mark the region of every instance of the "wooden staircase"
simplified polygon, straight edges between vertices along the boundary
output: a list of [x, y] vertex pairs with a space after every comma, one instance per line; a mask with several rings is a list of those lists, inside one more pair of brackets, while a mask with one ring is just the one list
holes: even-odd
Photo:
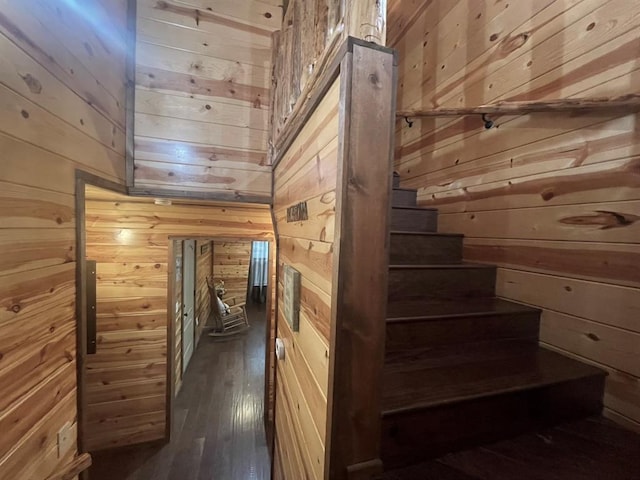
[[416, 190], [401, 189], [394, 178], [391, 229], [385, 367], [383, 376], [382, 459], [386, 469], [410, 465], [454, 451], [565, 421], [601, 412], [605, 375], [603, 371], [565, 357], [538, 345], [540, 311], [495, 297], [496, 266], [466, 263], [462, 259], [463, 235], [437, 233], [438, 210], [416, 207]]

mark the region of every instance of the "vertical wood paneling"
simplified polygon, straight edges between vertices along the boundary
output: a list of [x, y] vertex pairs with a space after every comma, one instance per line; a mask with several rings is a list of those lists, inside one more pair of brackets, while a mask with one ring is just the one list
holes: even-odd
[[[193, 205], [176, 202], [169, 206], [156, 206], [151, 199], [138, 199], [114, 194], [92, 187], [87, 189], [87, 255], [98, 262], [98, 352], [87, 361], [87, 391], [90, 399], [89, 420], [90, 445], [95, 449], [126, 445], [165, 437], [165, 417], [167, 386], [167, 318], [175, 324], [175, 392], [179, 390], [181, 378], [181, 271], [168, 268], [169, 242], [173, 236], [185, 238], [203, 238], [198, 243], [196, 255], [198, 280], [197, 293], [202, 302], [197, 305], [201, 326], [208, 315], [208, 293], [204, 279], [211, 270], [211, 247], [205, 255], [200, 254], [200, 246], [208, 244], [211, 237], [257, 238], [273, 239], [269, 208], [255, 205], [223, 204]], [[175, 311], [167, 315], [168, 271], [175, 275]], [[173, 251], [179, 256], [181, 241], [175, 241]]]
[[126, 20], [126, 2], [110, 4], [108, 14], [101, 1], [77, 2], [77, 9], [64, 2], [56, 7], [49, 1], [29, 0], [24, 2], [0, 1], [0, 104], [0, 149], [2, 153], [0, 172], [0, 241], [3, 251], [0, 268], [0, 423], [3, 432], [0, 444], [0, 478], [20, 480], [39, 480], [49, 477], [77, 453], [75, 440], [69, 450], [58, 455], [57, 435], [66, 423], [74, 440], [77, 432], [75, 294], [75, 169], [81, 169], [119, 183], [124, 180], [124, 68], [126, 56], [122, 35]]
[[[419, 189], [419, 205], [439, 207], [441, 230], [467, 234], [465, 258], [498, 264], [498, 295], [542, 308], [541, 342], [551, 347], [609, 370], [605, 400], [606, 413], [616, 420], [640, 428], [640, 415], [634, 405], [640, 394], [640, 376], [633, 366], [639, 362], [640, 326], [637, 305], [640, 297], [639, 280], [631, 267], [639, 262], [637, 222], [640, 217], [640, 188], [637, 115], [618, 116], [555, 114], [539, 114], [493, 117], [496, 127], [486, 131], [477, 117], [422, 119], [409, 128], [403, 121], [397, 124], [396, 170], [400, 172], [403, 186]], [[400, 53], [399, 109], [478, 105], [501, 100], [533, 100], [621, 95], [638, 91], [637, 59], [640, 6], [621, 0], [564, 2], [551, 0], [513, 4], [438, 0], [431, 2], [389, 2], [393, 17], [389, 38]]]
[[198, 0], [157, 2], [153, 0], [137, 1], [136, 95], [135, 130], [135, 187], [186, 190], [210, 194], [235, 195], [238, 199], [259, 197], [267, 201], [271, 194], [270, 169], [266, 164], [268, 117], [271, 76], [271, 32], [281, 26], [281, 8], [272, 4], [250, 0], [235, 2], [217, 2], [212, 6]]
[[[300, 328], [298, 332], [292, 332], [283, 315], [282, 277], [279, 281], [277, 296], [278, 306], [278, 336], [284, 340], [287, 350], [286, 360], [277, 362], [276, 417], [276, 456], [282, 460], [276, 467], [276, 475], [286, 479], [301, 478], [324, 479], [324, 466], [329, 356], [329, 324], [331, 308], [333, 231], [335, 222], [335, 191], [336, 187], [339, 87], [337, 79], [279, 163], [274, 172], [275, 215], [279, 237], [278, 266], [280, 276], [286, 263], [302, 273], [302, 293], [304, 310], [300, 312]], [[309, 208], [309, 221], [286, 223], [286, 208], [306, 200], [309, 205], [316, 205], [316, 199], [323, 199], [318, 207]], [[307, 314], [305, 303], [314, 313]]]

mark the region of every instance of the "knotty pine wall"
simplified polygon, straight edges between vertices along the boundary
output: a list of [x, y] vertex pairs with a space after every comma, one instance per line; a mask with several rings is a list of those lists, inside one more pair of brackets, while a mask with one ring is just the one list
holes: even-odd
[[79, 168], [119, 183], [124, 183], [124, 87], [126, 23], [126, 1], [90, 0], [78, 3], [79, 11], [70, 7], [71, 3], [40, 0], [4, 1], [0, 2], [0, 142], [2, 156], [0, 171], [0, 306], [0, 478], [19, 480], [41, 480], [59, 469], [76, 454], [76, 443], [58, 459], [56, 434], [65, 424], [69, 424], [72, 437], [76, 436], [75, 240], [75, 212], [74, 201], [75, 169]]
[[[396, 166], [405, 187], [419, 188], [419, 205], [440, 208], [440, 231], [465, 233], [465, 259], [499, 264], [497, 295], [542, 308], [541, 343], [608, 370], [605, 402], [607, 416], [640, 429], [640, 275], [636, 266], [640, 264], [640, 153], [637, 115], [539, 114], [494, 117], [496, 128], [485, 130], [479, 117], [423, 119], [410, 128], [402, 121], [397, 124]], [[638, 65], [640, 4], [623, 0], [593, 0], [504, 2], [451, 1], [447, 0], [404, 2], [393, 0], [389, 3], [388, 40], [400, 53], [398, 109], [444, 106], [472, 106], [499, 100], [532, 100], [606, 96], [637, 92], [640, 86]]]
[[[324, 478], [330, 338], [333, 249], [337, 176], [339, 81], [336, 81], [276, 167], [274, 174], [274, 209], [279, 240], [278, 259], [279, 273], [277, 330], [286, 345], [286, 360], [277, 362], [276, 397], [276, 421], [274, 479]], [[289, 264], [301, 273], [300, 331], [293, 333], [283, 315], [283, 264]], [[307, 201], [309, 220], [302, 222], [286, 223], [286, 208], [302, 201]]]
[[271, 33], [281, 26], [282, 16], [281, 2], [274, 0], [251, 0], [219, 1], [195, 0], [175, 1], [137, 0], [136, 98], [135, 121], [135, 186], [144, 189], [167, 189], [179, 191], [193, 191], [225, 195], [229, 198], [269, 201], [271, 193], [271, 169], [266, 163], [267, 137], [271, 74]]
[[163, 438], [165, 433], [167, 349], [167, 299], [169, 248], [170, 237], [193, 238], [218, 236], [240, 238], [274, 238], [269, 207], [259, 205], [214, 203], [195, 205], [176, 201], [170, 206], [155, 206], [153, 199], [128, 197], [87, 186], [86, 219], [87, 241], [87, 258], [97, 260], [98, 290], [98, 320], [97, 353], [87, 359], [87, 390], [89, 399], [87, 437], [92, 450]]
[[213, 274], [216, 283], [224, 279], [226, 292], [225, 299], [235, 297], [237, 303], [243, 303], [247, 298], [247, 292], [249, 272], [251, 260], [252, 245], [252, 241], [214, 241]]

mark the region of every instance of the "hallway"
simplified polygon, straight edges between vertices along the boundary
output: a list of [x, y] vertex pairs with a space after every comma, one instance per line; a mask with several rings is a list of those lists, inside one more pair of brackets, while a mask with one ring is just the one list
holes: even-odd
[[263, 416], [264, 382], [265, 314], [264, 307], [248, 307], [251, 327], [247, 333], [225, 339], [216, 339], [203, 335], [184, 377], [182, 388], [175, 402], [173, 438], [170, 444], [157, 446], [141, 446], [113, 451], [96, 452], [93, 456], [94, 464], [90, 471], [90, 480], [268, 480], [270, 476], [270, 462], [265, 438]]

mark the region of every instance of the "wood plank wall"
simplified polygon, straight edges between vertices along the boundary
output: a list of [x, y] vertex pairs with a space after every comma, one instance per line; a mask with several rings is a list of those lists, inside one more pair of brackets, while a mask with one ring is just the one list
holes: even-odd
[[[331, 310], [333, 244], [335, 227], [335, 205], [337, 180], [339, 81], [336, 81], [277, 166], [274, 172], [274, 209], [279, 239], [278, 257], [279, 275], [277, 332], [286, 344], [287, 357], [285, 361], [277, 363], [276, 398], [276, 418], [275, 479], [324, 478], [324, 451], [327, 422], [327, 404]], [[301, 273], [301, 304], [299, 332], [293, 333], [283, 315], [282, 296], [283, 264], [289, 264]], [[309, 220], [302, 222], [286, 223], [286, 208], [301, 201], [307, 201]]]
[[[494, 117], [496, 128], [485, 130], [479, 117], [425, 119], [415, 122], [413, 129], [398, 121], [396, 163], [403, 186], [419, 188], [419, 205], [439, 207], [441, 231], [466, 233], [465, 257], [469, 260], [499, 264], [497, 291], [500, 296], [543, 308], [541, 342], [555, 349], [597, 365], [609, 371], [605, 401], [607, 415], [638, 430], [640, 426], [640, 278], [636, 266], [640, 264], [640, 149], [637, 115], [539, 114]], [[445, 0], [405, 2], [389, 1], [389, 43], [400, 51], [399, 109], [478, 105], [498, 100], [532, 100], [608, 96], [636, 93], [640, 87], [638, 64], [640, 16], [640, 4], [623, 0], [594, 0], [502, 2], [451, 1]]]
[[151, 199], [126, 197], [91, 187], [87, 189], [87, 257], [98, 261], [98, 341], [97, 354], [89, 356], [87, 363], [88, 421], [88, 441], [92, 450], [164, 438], [167, 356], [167, 310], [168, 248], [171, 235], [189, 238], [221, 236], [239, 238], [274, 238], [269, 208], [265, 206], [245, 204], [221, 204], [191, 205], [176, 201], [170, 206], [156, 206]]
[[76, 443], [58, 459], [57, 433], [67, 423], [74, 438], [76, 430], [75, 245], [74, 169], [79, 168], [120, 183], [124, 183], [124, 86], [126, 22], [126, 1], [90, 0], [78, 3], [77, 11], [70, 3], [39, 0], [1, 1], [0, 5], [0, 150], [2, 154], [0, 175], [0, 336], [0, 478], [19, 480], [41, 480], [55, 472], [76, 454]]
[[273, 101], [270, 138], [275, 141], [279, 136], [298, 99], [312, 77], [313, 72], [327, 50], [342, 37], [342, 29], [337, 27], [342, 21], [341, 0], [291, 0], [288, 5], [281, 31], [274, 34], [274, 50], [277, 54], [274, 59], [274, 69], [272, 93]]
[[224, 281], [225, 285], [226, 294], [223, 298], [225, 301], [231, 298], [235, 297], [237, 303], [245, 302], [247, 298], [247, 290], [252, 247], [252, 241], [214, 241], [213, 271], [213, 275], [215, 282]]
[[[207, 277], [211, 276], [213, 272], [213, 243], [210, 239], [196, 241], [196, 316], [197, 320], [196, 335], [196, 346], [199, 341], [210, 314], [212, 306], [207, 283]], [[203, 246], [206, 251], [202, 254]]]
[[273, 34], [273, 71], [271, 88], [272, 98], [269, 138], [269, 163], [282, 153], [278, 151], [278, 140], [289, 124], [290, 119], [294, 118], [308, 100], [323, 72], [338, 52], [338, 48], [351, 36], [381, 45], [385, 45], [386, 25], [386, 3], [378, 0], [292, 0], [286, 3], [287, 7], [281, 30]]
[[281, 27], [282, 11], [278, 0], [243, 0], [220, 2], [201, 0], [173, 1], [137, 0], [136, 101], [135, 122], [135, 186], [144, 189], [165, 189], [225, 195], [229, 198], [249, 200], [260, 198], [268, 203], [271, 192], [271, 171], [266, 162], [271, 53], [271, 33]]

